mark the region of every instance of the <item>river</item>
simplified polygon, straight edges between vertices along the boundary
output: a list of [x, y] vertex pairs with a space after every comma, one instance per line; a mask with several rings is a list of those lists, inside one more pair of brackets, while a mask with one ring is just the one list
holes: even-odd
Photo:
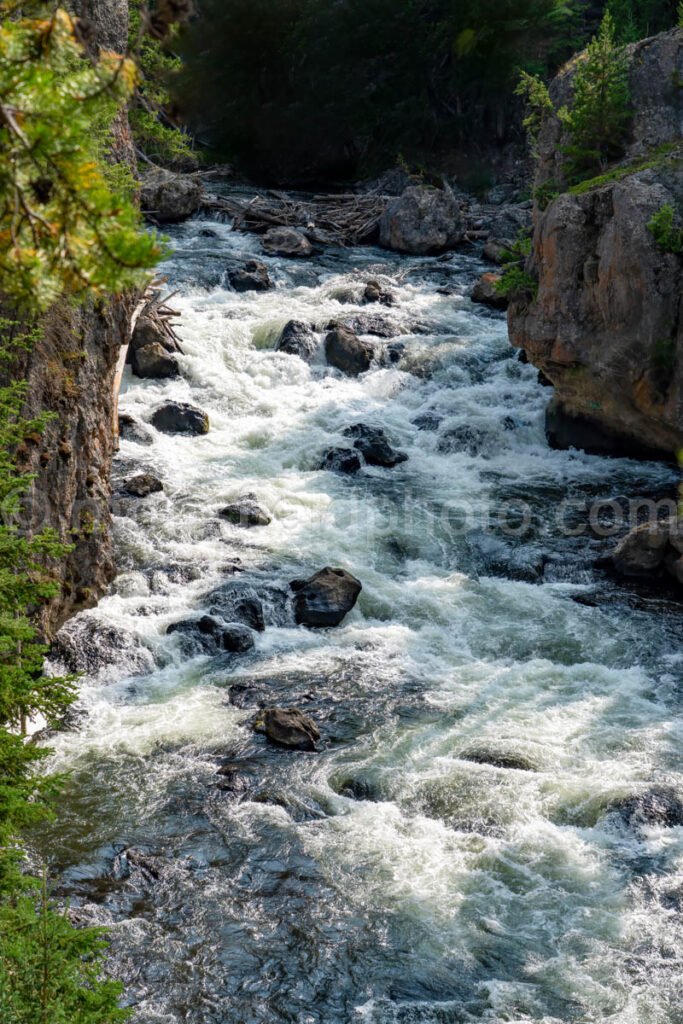
[[[276, 287], [265, 293], [237, 294], [223, 286], [227, 261], [261, 254], [258, 238], [198, 219], [170, 230], [175, 250], [164, 268], [181, 314], [182, 377], [164, 382], [125, 377], [120, 408], [142, 422], [166, 399], [192, 402], [209, 413], [212, 430], [204, 437], [169, 436], [151, 430], [151, 444], [122, 441], [115, 481], [148, 469], [164, 480], [164, 494], [115, 500], [119, 576], [109, 597], [66, 628], [93, 656], [82, 682], [76, 726], [54, 737], [53, 767], [71, 772], [59, 820], [50, 833], [51, 862], [81, 919], [111, 926], [113, 968], [124, 980], [135, 1024], [464, 1024], [469, 1022], [667, 1024], [683, 1021], [683, 827], [629, 816], [627, 799], [681, 785], [681, 613], [671, 602], [618, 586], [593, 567], [610, 542], [586, 528], [586, 508], [598, 500], [664, 493], [674, 482], [672, 470], [662, 465], [551, 451], [544, 438], [543, 411], [549, 392], [509, 346], [504, 315], [470, 303], [469, 289], [484, 267], [474, 250], [434, 260], [402, 257], [375, 249], [329, 250], [306, 262], [263, 257]], [[356, 378], [272, 349], [279, 329], [290, 318], [314, 324], [372, 311], [399, 331], [403, 357]], [[167, 625], [207, 607], [207, 596], [233, 574], [254, 587], [264, 602], [266, 625], [249, 654], [187, 658]], [[287, 583], [328, 565], [344, 567], [364, 584], [358, 604], [338, 628], [316, 631], [294, 626]], [[392, 469], [367, 467], [351, 478], [318, 469], [321, 455], [358, 421], [380, 426], [409, 459]], [[317, 753], [295, 753], [271, 745], [250, 725], [258, 706], [297, 706], [315, 719], [324, 735]], [[267, 527], [244, 530], [218, 519], [217, 509], [245, 492], [254, 492], [274, 518]], [[363, 283], [379, 276], [397, 298], [391, 308], [362, 306]]]

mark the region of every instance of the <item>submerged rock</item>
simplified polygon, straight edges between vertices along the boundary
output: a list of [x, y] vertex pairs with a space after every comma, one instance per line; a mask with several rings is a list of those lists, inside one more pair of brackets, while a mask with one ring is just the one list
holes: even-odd
[[152, 425], [158, 430], [164, 433], [173, 434], [200, 435], [207, 434], [209, 430], [209, 417], [204, 411], [187, 403], [169, 402], [156, 409], [151, 419]]
[[249, 493], [240, 497], [234, 502], [221, 509], [219, 515], [234, 525], [246, 528], [269, 525], [272, 521], [272, 517], [260, 506], [256, 495]]
[[673, 788], [668, 786], [657, 786], [644, 793], [628, 797], [615, 801], [607, 808], [608, 812], [616, 812], [629, 827], [636, 829], [647, 827], [672, 827], [683, 826], [683, 800]]
[[275, 344], [275, 350], [300, 357], [305, 361], [311, 360], [317, 351], [318, 342], [314, 333], [310, 326], [300, 321], [290, 320], [283, 328]]
[[475, 284], [471, 294], [472, 301], [476, 303], [490, 306], [490, 307], [502, 310], [506, 309], [508, 305], [508, 298], [497, 290], [497, 286], [501, 279], [500, 275], [488, 272], [483, 274]]
[[258, 291], [266, 291], [273, 287], [266, 266], [261, 262], [251, 258], [244, 265], [228, 269], [228, 280], [232, 288], [237, 292]]
[[127, 493], [140, 498], [146, 497], [154, 493], [162, 492], [164, 488], [162, 482], [156, 477], [149, 473], [141, 473], [125, 481], [123, 488]]
[[453, 248], [463, 241], [465, 226], [459, 203], [450, 189], [438, 189], [427, 186], [410, 186], [401, 195], [389, 203], [380, 221], [380, 243], [384, 248], [417, 255], [427, 255]]
[[372, 335], [387, 339], [397, 337], [401, 332], [397, 325], [381, 314], [365, 313], [350, 315], [329, 323], [327, 329], [333, 331], [339, 324], [358, 335]]
[[346, 571], [340, 568], [325, 567], [306, 580], [295, 580], [289, 585], [295, 594], [294, 602], [296, 623], [315, 628], [331, 627], [340, 624], [345, 616], [355, 605], [362, 588], [360, 581]]
[[355, 449], [339, 447], [335, 447], [327, 451], [324, 455], [319, 467], [320, 469], [348, 475], [354, 474], [360, 470], [361, 466], [361, 460], [358, 453]]
[[119, 435], [121, 439], [134, 442], [146, 446], [153, 444], [154, 439], [150, 430], [129, 414], [124, 413], [120, 413], [118, 419]]
[[300, 258], [309, 257], [313, 254], [313, 246], [302, 232], [294, 228], [288, 227], [274, 227], [267, 231], [262, 239], [262, 244], [265, 251], [275, 255]]
[[88, 616], [80, 616], [71, 620], [57, 633], [50, 650], [50, 660], [56, 662], [67, 673], [95, 674], [109, 665], [125, 666], [125, 672], [150, 671], [154, 665], [154, 659], [150, 651], [142, 645], [136, 637], [124, 630]]
[[258, 632], [262, 632], [265, 628], [265, 620], [263, 604], [254, 587], [246, 581], [240, 580], [232, 580], [215, 589], [208, 597], [207, 601], [211, 614], [220, 615], [227, 621], [235, 621], [248, 626]]
[[354, 438], [354, 448], [361, 452], [366, 462], [370, 465], [391, 468], [407, 460], [408, 456], [405, 452], [392, 448], [384, 431], [379, 428], [360, 423], [349, 427], [343, 431], [344, 436]]
[[670, 528], [668, 523], [647, 523], [633, 529], [621, 540], [612, 554], [611, 559], [614, 569], [623, 576], [638, 576], [649, 575], [662, 566], [669, 544], [669, 536]]
[[376, 354], [374, 346], [370, 343], [362, 340], [351, 330], [340, 323], [336, 323], [325, 337], [325, 353], [328, 364], [351, 376], [356, 376], [367, 371], [370, 367]]
[[460, 753], [459, 757], [464, 760], [479, 764], [486, 764], [496, 767], [507, 769], [523, 771], [537, 771], [537, 766], [533, 761], [524, 755], [508, 750], [498, 750], [481, 747], [467, 749]]
[[311, 718], [295, 708], [284, 709], [275, 707], [267, 709], [258, 716], [254, 724], [256, 731], [263, 732], [273, 743], [290, 749], [308, 751], [314, 751], [320, 738], [320, 732], [315, 722]]
[[201, 206], [202, 190], [200, 181], [192, 176], [176, 174], [160, 168], [150, 168], [143, 173], [140, 191], [140, 203], [144, 214], [159, 223], [174, 223], [189, 219]]

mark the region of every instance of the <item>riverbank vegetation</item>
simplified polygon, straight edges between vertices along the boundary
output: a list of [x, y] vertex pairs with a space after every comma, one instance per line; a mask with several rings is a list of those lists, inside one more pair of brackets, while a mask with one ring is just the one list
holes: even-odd
[[40, 3], [9, 2], [0, 4], [0, 269], [2, 307], [15, 313], [0, 320], [0, 476], [0, 852], [0, 1018], [4, 1024], [117, 1024], [129, 1015], [120, 1008], [120, 985], [101, 977], [104, 942], [98, 930], [73, 927], [67, 910], [53, 899], [46, 870], [32, 861], [23, 843], [24, 832], [52, 816], [60, 781], [39, 771], [49, 752], [28, 739], [31, 722], [57, 723], [76, 696], [72, 680], [46, 677], [42, 672], [46, 649], [36, 631], [36, 612], [56, 593], [55, 567], [69, 549], [50, 529], [28, 534], [22, 530], [22, 502], [33, 479], [21, 471], [18, 457], [24, 443], [39, 438], [47, 417], [25, 417], [26, 384], [14, 378], [15, 359], [40, 339], [42, 315], [57, 301], [95, 303], [145, 283], [162, 250], [158, 238], [143, 229], [134, 199], [135, 183], [130, 168], [109, 158], [124, 109], [137, 83], [138, 70], [133, 60], [104, 50], [96, 58], [85, 49], [80, 25], [67, 10]]

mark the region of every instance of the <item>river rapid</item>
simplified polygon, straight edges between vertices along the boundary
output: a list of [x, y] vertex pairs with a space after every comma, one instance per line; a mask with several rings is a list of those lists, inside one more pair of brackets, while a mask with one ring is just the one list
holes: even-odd
[[[629, 812], [644, 793], [681, 791], [682, 614], [671, 602], [621, 588], [593, 566], [612, 542], [585, 524], [591, 502], [665, 493], [675, 484], [669, 467], [548, 449], [542, 415], [549, 392], [509, 346], [504, 315], [470, 303], [469, 289], [484, 268], [474, 250], [437, 259], [407, 258], [369, 248], [327, 251], [306, 262], [261, 256], [259, 240], [216, 222], [195, 220], [171, 230], [174, 252], [164, 267], [181, 316], [182, 377], [164, 383], [125, 376], [120, 409], [144, 423], [165, 399], [188, 401], [208, 411], [212, 430], [204, 437], [167, 436], [149, 428], [151, 444], [123, 440], [114, 483], [145, 469], [161, 477], [165, 491], [142, 500], [117, 495], [114, 506], [119, 575], [109, 596], [66, 628], [87, 670], [73, 726], [52, 738], [54, 768], [71, 772], [59, 820], [48, 837], [51, 862], [80, 919], [111, 926], [113, 971], [124, 980], [135, 1024], [503, 1024], [675, 1024], [683, 1021], [683, 826]], [[404, 355], [357, 378], [273, 349], [278, 330], [291, 318], [323, 328], [332, 318], [370, 312], [394, 326]], [[187, 657], [168, 625], [208, 607], [208, 594], [233, 576], [252, 585], [264, 602], [266, 625], [249, 654]], [[364, 584], [358, 604], [338, 628], [317, 631], [295, 626], [286, 584], [328, 565], [344, 567]], [[350, 478], [318, 469], [321, 455], [358, 421], [381, 427], [409, 459], [391, 470], [368, 467]], [[270, 745], [250, 724], [259, 706], [298, 707], [317, 721], [323, 738], [316, 753], [295, 753]], [[256, 255], [265, 261], [276, 288], [239, 295], [224, 286], [227, 262]], [[219, 508], [252, 491], [273, 516], [272, 524], [246, 531], [217, 518]], [[397, 297], [393, 307], [362, 306], [364, 283], [378, 277]]]

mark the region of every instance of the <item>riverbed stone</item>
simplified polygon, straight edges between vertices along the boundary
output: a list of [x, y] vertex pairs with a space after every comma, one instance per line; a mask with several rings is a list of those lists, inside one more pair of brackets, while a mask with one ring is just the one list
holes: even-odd
[[132, 415], [125, 413], [119, 413], [118, 422], [119, 435], [122, 440], [130, 441], [139, 444], [147, 446], [153, 444], [154, 440], [152, 433], [146, 426], [138, 421]]
[[134, 349], [132, 353], [131, 366], [133, 374], [142, 379], [170, 379], [178, 376], [180, 372], [178, 363], [176, 358], [157, 342]]
[[157, 319], [147, 316], [141, 316], [137, 320], [130, 339], [127, 357], [127, 362], [132, 362], [133, 354], [136, 350], [155, 343], [159, 344], [164, 350], [170, 353], [182, 353], [182, 347], [174, 336], [165, 331], [161, 322]]
[[290, 586], [295, 595], [294, 603], [296, 623], [313, 628], [321, 628], [339, 625], [348, 612], [354, 607], [362, 590], [362, 583], [351, 574], [342, 568], [325, 567], [305, 580], [291, 581]]
[[359, 423], [346, 428], [343, 432], [344, 436], [354, 439], [354, 448], [360, 452], [368, 465], [391, 468], [407, 460], [408, 456], [405, 452], [393, 448], [383, 430], [363, 423]]
[[318, 341], [310, 326], [300, 321], [291, 320], [286, 323], [276, 341], [275, 350], [300, 357], [305, 361], [310, 361], [316, 353], [318, 346]]
[[230, 268], [227, 275], [230, 286], [236, 291], [242, 293], [250, 291], [267, 291], [273, 286], [267, 268], [261, 261], [250, 259], [242, 265]]
[[313, 246], [303, 233], [297, 229], [285, 226], [272, 228], [265, 233], [262, 239], [263, 249], [270, 254], [294, 258], [305, 258], [313, 255]]
[[429, 186], [420, 185], [407, 187], [402, 195], [389, 203], [380, 221], [380, 245], [391, 250], [417, 255], [426, 255], [441, 252], [456, 247], [464, 238], [465, 224], [460, 205], [452, 191], [448, 188], [440, 189]]
[[209, 430], [209, 417], [204, 411], [187, 403], [177, 402], [168, 402], [156, 409], [151, 418], [152, 425], [161, 432], [171, 434], [200, 435], [207, 434]]
[[272, 521], [272, 517], [261, 506], [256, 495], [252, 493], [248, 493], [221, 509], [219, 513], [220, 517], [234, 525], [246, 528], [269, 525]]
[[186, 220], [200, 208], [202, 197], [202, 188], [199, 179], [189, 175], [176, 174], [161, 168], [154, 167], [146, 170], [142, 177], [140, 192], [141, 209], [147, 217], [158, 223], [174, 223]]
[[255, 588], [247, 580], [230, 580], [214, 590], [208, 595], [206, 602], [211, 614], [221, 616], [224, 620], [243, 624], [258, 632], [265, 631], [265, 620], [263, 604]]
[[167, 628], [167, 635], [180, 634], [182, 647], [188, 653], [193, 654], [202, 653], [214, 655], [222, 651], [233, 653], [243, 653], [253, 648], [255, 644], [252, 630], [241, 623], [226, 622], [220, 617], [213, 615], [203, 615], [199, 617], [186, 619], [172, 624]]
[[507, 308], [508, 304], [508, 298], [499, 292], [498, 287], [501, 280], [501, 275], [489, 272], [482, 274], [472, 289], [471, 295], [472, 301], [478, 304], [483, 304], [493, 308], [503, 310]]
[[375, 279], [371, 279], [367, 283], [364, 289], [363, 296], [363, 302], [368, 304], [377, 303], [388, 306], [395, 305], [396, 299], [393, 293], [389, 290], [383, 287], [381, 283]]
[[354, 474], [360, 470], [362, 465], [360, 457], [357, 451], [353, 448], [335, 447], [324, 453], [319, 469], [343, 474], [350, 475]]
[[328, 364], [351, 376], [356, 376], [367, 371], [370, 367], [376, 354], [374, 345], [361, 339], [351, 330], [340, 323], [335, 323], [325, 338], [325, 352]]
[[140, 498], [146, 497], [154, 493], [163, 492], [163, 483], [151, 473], [141, 473], [130, 478], [124, 483], [123, 488], [127, 493]]
[[668, 523], [646, 523], [631, 530], [619, 543], [611, 555], [612, 566], [621, 576], [647, 576], [659, 569], [663, 563], [669, 543], [670, 527]]
[[683, 826], [683, 798], [673, 787], [662, 785], [652, 787], [644, 792], [616, 800], [607, 808], [608, 812], [617, 813], [626, 825], [634, 829], [640, 829], [646, 827], [672, 827]]
[[270, 741], [276, 744], [293, 750], [314, 751], [317, 743], [320, 739], [320, 731], [314, 720], [296, 708], [282, 708], [276, 707], [266, 709], [258, 715], [254, 725], [255, 731], [264, 732]]

